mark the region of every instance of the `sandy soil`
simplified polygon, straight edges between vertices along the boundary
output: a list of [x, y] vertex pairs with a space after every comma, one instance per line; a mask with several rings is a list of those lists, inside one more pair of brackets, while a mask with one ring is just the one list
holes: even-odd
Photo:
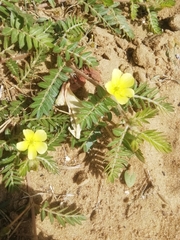
[[[180, 52], [180, 30], [174, 31], [167, 24], [167, 28], [162, 35], [153, 35], [148, 33], [144, 28], [143, 23], [137, 23], [134, 27], [136, 37], [131, 43], [119, 37], [115, 37], [103, 29], [98, 27], [94, 28], [94, 47], [89, 45], [90, 50], [94, 52], [99, 62], [98, 68], [101, 72], [101, 76], [104, 82], [109, 81], [113, 68], [119, 68], [123, 71], [133, 73], [137, 81], [142, 82], [147, 82], [152, 86], [158, 86], [160, 95], [168, 97], [168, 101], [173, 104], [175, 111], [168, 116], [161, 114], [151, 121], [151, 128], [157, 129], [164, 132], [168, 137], [173, 149], [172, 153], [165, 155], [157, 152], [148, 145], [144, 145], [143, 151], [146, 159], [145, 165], [134, 158], [131, 163], [134, 171], [137, 175], [137, 180], [135, 185], [131, 188], [126, 187], [122, 182], [121, 177], [113, 184], [108, 184], [106, 178], [102, 170], [103, 164], [103, 155], [104, 149], [102, 144], [98, 143], [93, 151], [88, 154], [78, 154], [78, 150], [71, 150], [67, 144], [59, 147], [54, 154], [54, 157], [58, 163], [60, 170], [59, 175], [55, 175], [48, 173], [42, 168], [37, 172], [33, 172], [29, 175], [31, 191], [42, 192], [42, 198], [49, 196], [53, 197], [54, 201], [59, 201], [63, 205], [76, 205], [87, 218], [82, 225], [76, 225], [75, 227], [68, 225], [64, 228], [55, 222], [52, 226], [47, 218], [42, 223], [38, 215], [36, 220], [38, 239], [65, 240], [161, 240], [169, 240], [180, 239], [180, 163], [179, 155], [180, 145], [180, 130], [179, 126], [180, 118], [180, 58], [177, 57]], [[159, 14], [160, 19], [168, 23], [167, 18], [171, 17], [180, 12], [180, 1], [177, 1], [176, 6], [171, 9], [164, 9]], [[27, 228], [27, 223], [26, 223], [19, 234], [25, 235]], [[71, 161], [66, 161], [67, 155]], [[91, 86], [87, 85], [86, 87], [91, 90]], [[27, 236], [26, 240], [32, 238]]]

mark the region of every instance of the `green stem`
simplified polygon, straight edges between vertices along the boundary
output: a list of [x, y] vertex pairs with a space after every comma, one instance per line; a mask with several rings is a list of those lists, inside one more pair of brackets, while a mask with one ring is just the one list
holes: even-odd
[[126, 126], [121, 137], [120, 141], [120, 145], [121, 145], [125, 136], [125, 135], [129, 128], [129, 125], [126, 125]]
[[111, 169], [114, 169], [114, 167], [118, 158], [119, 154], [119, 151], [121, 146], [126, 133], [128, 131], [129, 127], [127, 124], [122, 134], [119, 142], [118, 145], [117, 149], [116, 154], [113, 160], [113, 167], [112, 165]]
[[127, 124], [129, 123], [129, 120], [125, 112], [122, 108], [120, 104], [118, 103], [117, 107], [120, 113], [122, 113], [125, 119]]
[[144, 100], [154, 104], [155, 105], [157, 105], [161, 110], [162, 108], [162, 107], [158, 102], [146, 97], [137, 95], [134, 95], [134, 98], [136, 98]]

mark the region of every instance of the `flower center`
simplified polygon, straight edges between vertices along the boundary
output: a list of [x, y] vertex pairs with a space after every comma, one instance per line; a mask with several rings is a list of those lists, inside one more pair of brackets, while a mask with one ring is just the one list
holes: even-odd
[[121, 89], [117, 86], [114, 87], [114, 92], [117, 92]]
[[32, 145], [34, 142], [33, 138], [28, 141], [29, 145]]

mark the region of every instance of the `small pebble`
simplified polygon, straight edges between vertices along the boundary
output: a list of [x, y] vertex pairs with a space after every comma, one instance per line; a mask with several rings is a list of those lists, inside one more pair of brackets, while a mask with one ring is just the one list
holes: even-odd
[[170, 18], [169, 25], [171, 29], [171, 30], [176, 31], [180, 30], [180, 14], [176, 14], [176, 15]]

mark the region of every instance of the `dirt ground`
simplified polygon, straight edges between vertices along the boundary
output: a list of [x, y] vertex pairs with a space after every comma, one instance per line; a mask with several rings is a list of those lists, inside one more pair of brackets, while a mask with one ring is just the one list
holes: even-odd
[[[180, 128], [179, 128], [180, 116], [180, 30], [172, 30], [168, 23], [168, 19], [176, 14], [180, 13], [180, 1], [176, 1], [176, 6], [170, 9], [165, 9], [159, 12], [160, 20], [165, 22], [165, 29], [162, 35], [155, 35], [148, 33], [145, 29], [146, 22], [140, 22], [132, 26], [134, 29], [136, 36], [134, 40], [130, 42], [120, 37], [115, 37], [103, 29], [98, 27], [94, 28], [94, 33], [93, 46], [89, 43], [88, 48], [93, 51], [99, 62], [98, 70], [99, 68], [103, 82], [110, 81], [113, 68], [119, 68], [124, 72], [131, 72], [138, 82], [147, 82], [152, 86], [158, 86], [160, 95], [168, 97], [168, 102], [172, 103], [175, 110], [169, 116], [161, 114], [151, 121], [150, 125], [151, 129], [157, 129], [165, 133], [168, 137], [173, 149], [172, 153], [166, 155], [159, 153], [148, 145], [144, 145], [143, 151], [146, 159], [145, 165], [135, 158], [130, 162], [137, 177], [136, 183], [132, 188], [128, 188], [122, 181], [121, 177], [113, 184], [107, 183], [106, 177], [102, 171], [103, 161], [103, 147], [101, 143], [97, 144], [95, 149], [88, 154], [81, 153], [79, 156], [77, 150], [72, 151], [67, 144], [60, 146], [54, 154], [54, 158], [58, 162], [60, 171], [58, 176], [51, 174], [42, 168], [37, 172], [31, 172], [29, 176], [30, 180], [30, 187], [40, 193], [43, 198], [49, 194], [56, 200], [61, 201], [62, 205], [76, 205], [87, 218], [81, 225], [71, 226], [67, 224], [65, 228], [60, 226], [56, 221], [52, 226], [47, 218], [42, 223], [38, 215], [36, 220], [38, 239], [65, 240], [169, 240], [180, 239], [180, 159], [179, 155], [180, 147]], [[91, 84], [84, 86], [91, 91]]]

